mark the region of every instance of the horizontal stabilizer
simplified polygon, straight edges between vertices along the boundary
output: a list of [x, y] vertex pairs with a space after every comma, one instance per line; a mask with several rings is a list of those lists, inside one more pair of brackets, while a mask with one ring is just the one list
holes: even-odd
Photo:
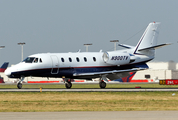
[[124, 44], [119, 44], [117, 45], [125, 48], [130, 49], [134, 48], [134, 46], [132, 46]]
[[80, 73], [78, 74], [76, 73], [72, 75], [75, 76], [89, 76], [92, 75], [90, 76], [94, 75], [98, 75], [111, 74], [120, 73], [127, 72], [131, 72], [143, 70], [148, 69], [146, 68], [133, 68], [133, 69], [119, 70], [108, 71], [100, 72], [84, 73]]
[[158, 45], [145, 48], [137, 50], [140, 51], [151, 49], [153, 48], [156, 49], [169, 45], [171, 44], [165, 43], [167, 44], [162, 44]]

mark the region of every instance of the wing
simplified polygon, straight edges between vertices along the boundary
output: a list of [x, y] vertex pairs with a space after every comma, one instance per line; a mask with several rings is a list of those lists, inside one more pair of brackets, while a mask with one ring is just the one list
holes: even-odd
[[133, 72], [142, 70], [146, 70], [148, 68], [131, 68], [133, 69], [120, 70], [106, 71], [102, 72], [98, 72], [86, 73], [74, 73], [73, 76], [93, 76], [96, 75], [94, 76], [98, 75], [102, 75], [100, 76], [105, 75], [113, 74], [122, 73]]

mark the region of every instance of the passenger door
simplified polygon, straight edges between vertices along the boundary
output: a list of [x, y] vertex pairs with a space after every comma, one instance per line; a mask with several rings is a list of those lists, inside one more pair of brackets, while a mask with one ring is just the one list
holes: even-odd
[[50, 56], [52, 61], [52, 65], [51, 74], [58, 74], [59, 70], [59, 61], [57, 56], [53, 55], [51, 56]]

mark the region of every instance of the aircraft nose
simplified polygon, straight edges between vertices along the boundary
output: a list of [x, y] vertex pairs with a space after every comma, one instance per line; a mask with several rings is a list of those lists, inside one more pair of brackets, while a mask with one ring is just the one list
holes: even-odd
[[4, 73], [5, 73], [5, 75], [9, 77], [11, 74], [11, 72], [9, 68], [7, 68]]

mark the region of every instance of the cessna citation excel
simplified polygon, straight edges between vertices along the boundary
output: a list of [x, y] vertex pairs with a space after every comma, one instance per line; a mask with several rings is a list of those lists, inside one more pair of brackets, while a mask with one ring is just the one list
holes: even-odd
[[163, 44], [157, 45], [157, 40], [159, 32], [159, 27], [160, 23], [153, 22], [149, 24], [138, 43], [136, 46], [124, 45], [123, 43], [118, 45], [127, 49], [122, 50], [105, 52], [99, 51], [101, 52], [86, 52], [64, 53], [44, 53], [31, 55], [21, 62], [13, 66], [6, 69], [5, 74], [10, 78], [19, 78], [19, 82], [18, 82], [17, 86], [20, 90], [22, 87], [22, 82], [26, 76], [42, 77], [46, 77], [63, 78], [65, 83], [66, 88], [71, 88], [72, 86], [71, 79], [83, 79], [90, 80], [94, 78], [100, 78], [99, 83], [100, 88], [105, 88], [107, 79], [113, 80], [128, 76], [130, 72], [148, 69], [146, 62], [150, 61], [150, 60], [154, 59], [155, 53], [155, 49], [169, 44]]

